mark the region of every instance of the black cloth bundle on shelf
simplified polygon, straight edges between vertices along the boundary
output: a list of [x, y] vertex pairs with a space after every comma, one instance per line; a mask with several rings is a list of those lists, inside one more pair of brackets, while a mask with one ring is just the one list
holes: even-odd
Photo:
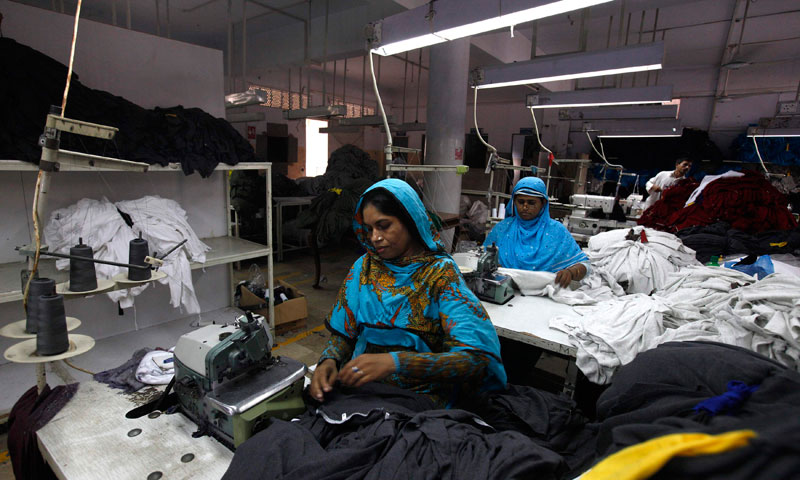
[[[255, 161], [253, 148], [226, 120], [215, 118], [198, 108], [186, 108], [178, 106], [148, 110], [118, 96], [84, 86], [79, 80], [77, 72], [73, 72], [66, 114], [68, 118], [116, 127], [120, 130], [112, 142], [62, 132], [61, 149], [107, 156], [153, 164], [181, 163], [185, 175], [197, 171], [204, 177], [209, 176], [220, 162], [232, 165]], [[0, 158], [21, 160], [37, 163], [42, 154], [37, 142], [44, 129], [46, 117], [52, 105], [61, 105], [67, 69], [63, 64], [31, 48], [18, 43], [9, 38], [0, 38], [0, 102], [5, 106], [0, 111]]]

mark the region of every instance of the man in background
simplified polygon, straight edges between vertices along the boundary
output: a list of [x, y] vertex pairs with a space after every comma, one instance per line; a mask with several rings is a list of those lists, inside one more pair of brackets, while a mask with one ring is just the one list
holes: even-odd
[[678, 158], [675, 163], [675, 169], [672, 171], [662, 171], [648, 181], [646, 187], [649, 194], [644, 206], [645, 210], [658, 201], [661, 197], [661, 193], [685, 177], [692, 165], [692, 160], [688, 158]]

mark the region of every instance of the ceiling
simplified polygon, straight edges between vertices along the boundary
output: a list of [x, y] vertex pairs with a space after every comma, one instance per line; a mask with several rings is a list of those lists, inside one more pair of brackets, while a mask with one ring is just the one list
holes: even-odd
[[[663, 73], [621, 79], [621, 84], [642, 86], [669, 78], [679, 93], [693, 94], [743, 95], [762, 90], [796, 88], [800, 75], [800, 5], [797, 0], [615, 0], [610, 3], [541, 20], [536, 23], [536, 52], [539, 56], [665, 40], [666, 52]], [[427, 2], [420, 0], [83, 0], [82, 18], [126, 27], [129, 20], [131, 29], [226, 51], [228, 46], [228, 27], [232, 25], [235, 51], [242, 35], [243, 14], [246, 18], [248, 74], [253, 77], [283, 69], [290, 65], [320, 69], [323, 58], [328, 58], [327, 72], [333, 72], [333, 60], [348, 58], [347, 73], [343, 74], [343, 62], [337, 61], [337, 77], [346, 76], [351, 85], [362, 85], [363, 26], [367, 23]], [[470, 67], [530, 59], [533, 24], [516, 25], [513, 38], [507, 30], [472, 38]], [[410, 64], [404, 61], [405, 54], [381, 59], [381, 88], [397, 102], [405, 87], [408, 102], [414, 101], [420, 51], [408, 52]], [[501, 101], [519, 98], [530, 90], [526, 86], [488, 91], [481, 94], [482, 101]], [[71, 13], [76, 9], [77, 0], [18, 0], [24, 4]], [[543, 86], [550, 89], [580, 88], [620, 84], [620, 77], [594, 81]], [[423, 71], [419, 79], [423, 100], [427, 89], [428, 48], [422, 50]], [[749, 66], [740, 70], [727, 70], [719, 66], [731, 60], [747, 62]], [[304, 27], [307, 23], [309, 32], [307, 56], [299, 46], [305, 42]], [[329, 20], [328, 43], [323, 33], [327, 9]], [[719, 76], [727, 79], [722, 93], [717, 86]], [[742, 31], [740, 27], [745, 6], [748, 12]], [[710, 77], [703, 87], [697, 79]], [[293, 57], [282, 52], [293, 47]]]

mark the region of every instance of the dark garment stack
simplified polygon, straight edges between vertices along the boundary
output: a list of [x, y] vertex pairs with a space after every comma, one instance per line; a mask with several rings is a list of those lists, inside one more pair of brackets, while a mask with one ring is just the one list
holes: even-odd
[[[671, 342], [640, 354], [633, 362], [620, 368], [612, 384], [600, 397], [597, 403], [598, 414], [596, 455], [598, 460], [621, 449], [661, 436], [677, 433], [700, 433], [717, 434], [744, 429], [753, 429], [757, 435], [747, 446], [714, 455], [675, 457], [650, 479], [761, 479], [796, 478], [800, 469], [800, 374], [756, 353], [739, 347], [709, 342]], [[734, 413], [711, 415], [693, 410], [699, 403], [726, 393], [729, 383], [734, 380], [758, 387]]]
[[[122, 98], [103, 91], [88, 88], [79, 81], [77, 72], [73, 72], [65, 117], [116, 127], [120, 130], [111, 142], [62, 132], [60, 148], [80, 152], [154, 164], [181, 163], [183, 171], [187, 175], [197, 171], [204, 177], [209, 176], [220, 162], [233, 165], [239, 162], [256, 161], [252, 147], [225, 119], [217, 119], [197, 108], [185, 108], [178, 106], [148, 110]], [[37, 143], [52, 105], [61, 106], [67, 71], [66, 67], [50, 57], [8, 38], [0, 38], [0, 102], [5, 106], [0, 112], [0, 158], [15, 159], [38, 163], [42, 151]]]
[[19, 479], [56, 480], [56, 476], [44, 460], [39, 449], [36, 432], [50, 421], [77, 392], [78, 383], [65, 386], [58, 386], [52, 389], [47, 384], [40, 395], [37, 391], [37, 386], [32, 387], [22, 395], [12, 408], [9, 417], [9, 428], [7, 442], [15, 478]]
[[665, 192], [662, 198], [642, 215], [639, 224], [674, 233], [690, 227], [708, 225], [721, 221], [729, 223], [733, 229], [751, 233], [779, 230], [790, 230], [798, 226], [787, 207], [787, 199], [758, 172], [746, 171], [742, 177], [720, 178], [708, 184], [696, 202], [690, 206], [682, 207], [691, 194], [688, 181], [684, 180]]
[[94, 380], [108, 385], [113, 388], [121, 389], [125, 393], [133, 393], [147, 386], [136, 378], [136, 371], [142, 359], [148, 352], [153, 350], [149, 348], [143, 348], [136, 351], [130, 359], [118, 367], [94, 374], [93, 378]]
[[686, 246], [695, 250], [697, 259], [704, 264], [713, 256], [735, 254], [752, 254], [756, 255], [775, 254], [800, 252], [800, 227], [790, 230], [770, 231], [752, 234], [733, 229], [727, 222], [719, 222], [711, 225], [691, 227], [675, 233]]
[[435, 410], [427, 398], [384, 384], [370, 384], [357, 390], [333, 393], [319, 409], [312, 408], [296, 422], [273, 421], [267, 429], [260, 432], [238, 448], [224, 479], [314, 478], [337, 479], [434, 479], [449, 478], [458, 479], [565, 478], [569, 467], [557, 449], [570, 450], [569, 432], [581, 430], [584, 420], [574, 410], [574, 405], [568, 400], [532, 389], [515, 390], [494, 398], [493, 403], [484, 405], [484, 414], [498, 424], [492, 427], [475, 414], [465, 410]]

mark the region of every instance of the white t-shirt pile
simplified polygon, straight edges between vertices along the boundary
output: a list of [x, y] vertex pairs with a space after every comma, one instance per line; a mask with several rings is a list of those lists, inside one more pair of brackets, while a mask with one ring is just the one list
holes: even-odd
[[719, 267], [687, 267], [669, 275], [667, 285], [650, 296], [639, 294], [630, 295], [588, 306], [574, 308], [581, 316], [561, 317], [551, 319], [550, 326], [567, 333], [577, 349], [577, 365], [592, 382], [603, 384], [609, 382], [617, 368], [632, 361], [639, 353], [669, 341], [713, 341], [740, 346], [757, 352], [800, 371], [800, 278], [789, 275], [777, 273], [760, 280], [740, 272]]
[[[696, 259], [694, 250], [683, 245], [679, 238], [671, 234], [643, 227], [637, 227], [630, 229], [621, 229], [600, 233], [590, 238], [587, 253], [591, 261], [592, 267], [607, 272], [619, 283], [624, 285], [627, 293], [641, 293], [648, 294], [665, 286], [667, 282], [667, 276], [685, 266], [701, 265]], [[645, 241], [641, 238], [644, 231]]]
[[[210, 248], [200, 241], [188, 224], [186, 212], [175, 201], [154, 196], [148, 196], [137, 200], [119, 202], [115, 205], [105, 198], [101, 200], [83, 199], [71, 206], [54, 211], [44, 230], [44, 240], [51, 252], [66, 253], [82, 238], [84, 243], [93, 248], [95, 258], [123, 263], [127, 263], [129, 259], [129, 242], [138, 236], [139, 230], [148, 244], [151, 253], [156, 252], [162, 255], [185, 238], [187, 243], [167, 257], [161, 269], [167, 276], [158, 282], [169, 285], [172, 306], [178, 308], [181, 304], [190, 315], [201, 311], [194, 291], [189, 261], [205, 262], [205, 254]], [[124, 309], [133, 305], [133, 298], [144, 290], [148, 284], [107, 294]], [[99, 277], [108, 279], [121, 272], [126, 272], [126, 268], [101, 264], [94, 264]], [[134, 223], [133, 229], [127, 225], [117, 209], [130, 215]], [[69, 269], [69, 259], [61, 259], [56, 262], [57, 269]]]

